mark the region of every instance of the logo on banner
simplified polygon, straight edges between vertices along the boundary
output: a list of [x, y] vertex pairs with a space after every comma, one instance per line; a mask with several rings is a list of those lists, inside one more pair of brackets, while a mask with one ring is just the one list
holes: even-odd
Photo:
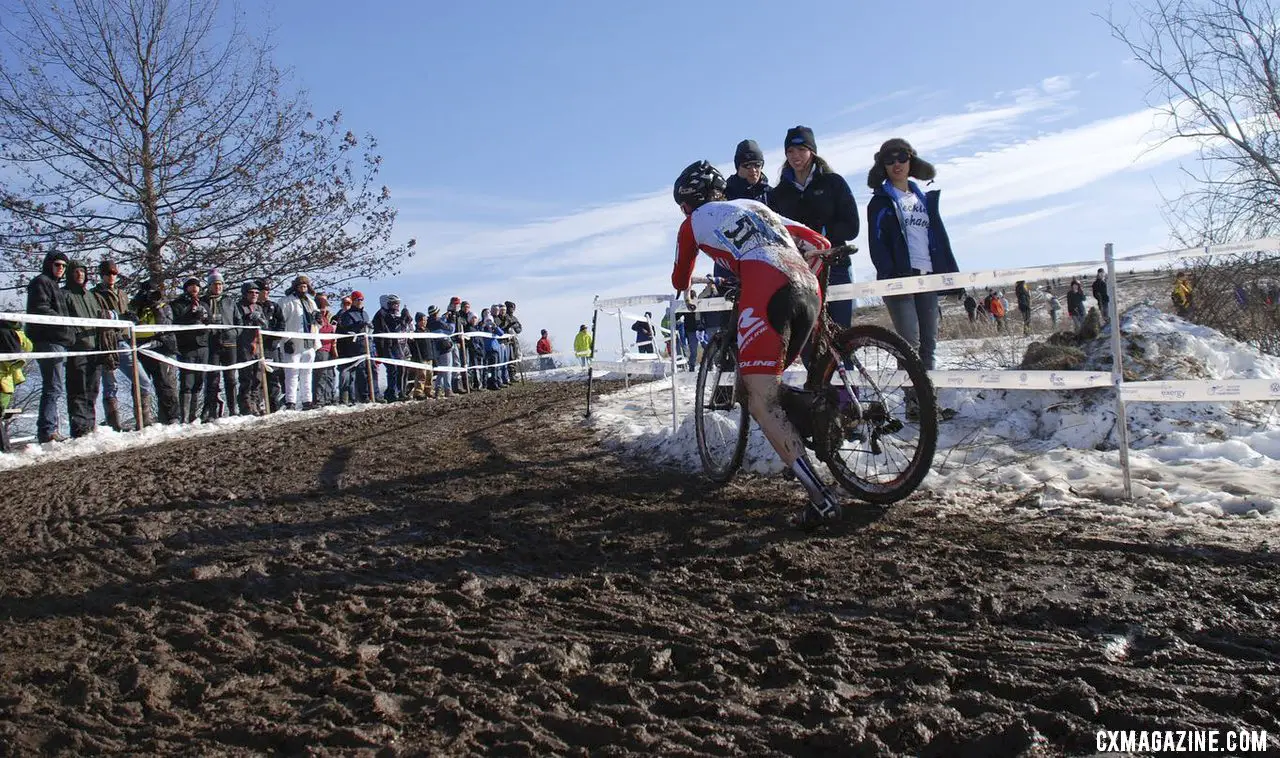
[[1269, 389], [1271, 394], [1276, 396], [1280, 396], [1280, 382], [1272, 382]]
[[[1187, 393], [1183, 390], [1173, 389], [1160, 390], [1160, 395], [1162, 398], [1177, 399], [1181, 399], [1185, 397]], [[1212, 388], [1211, 393], [1212, 395]]]
[[963, 377], [948, 377], [946, 381], [949, 384], [956, 386], [962, 386], [966, 383]]
[[956, 284], [955, 276], [949, 275], [944, 275], [942, 279], [943, 284], [947, 286], [952, 286]]
[[892, 282], [887, 285], [886, 290], [888, 292], [894, 292], [902, 290], [904, 287], [903, 283], [899, 282]]
[[1000, 374], [984, 374], [979, 377], [979, 382], [985, 384], [999, 384], [1000, 380]]
[[1230, 384], [1210, 384], [1208, 394], [1212, 396], [1222, 397], [1239, 396], [1242, 390], [1239, 384], [1232, 383]]
[[1066, 383], [1065, 378], [1061, 375], [1055, 372], [1050, 374], [1049, 381], [1051, 386], [1060, 387], [1065, 387]]
[[1028, 373], [1020, 373], [1019, 380], [1020, 384], [1025, 385], [1028, 383]]

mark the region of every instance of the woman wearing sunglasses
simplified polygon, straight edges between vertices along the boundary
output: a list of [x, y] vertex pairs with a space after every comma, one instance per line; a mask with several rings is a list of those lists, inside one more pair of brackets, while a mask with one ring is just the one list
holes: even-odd
[[[867, 181], [874, 194], [867, 207], [869, 252], [879, 280], [959, 271], [939, 213], [939, 190], [924, 192], [911, 178], [930, 181], [937, 175], [934, 166], [920, 158], [906, 140], [895, 138], [884, 142], [876, 154]], [[894, 328], [919, 354], [926, 369], [933, 370], [938, 324], [938, 293], [929, 292], [884, 297]]]

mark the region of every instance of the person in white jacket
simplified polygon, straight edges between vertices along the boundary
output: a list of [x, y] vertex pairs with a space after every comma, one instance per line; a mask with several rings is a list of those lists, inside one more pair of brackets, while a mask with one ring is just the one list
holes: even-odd
[[[300, 407], [308, 411], [312, 405], [311, 369], [302, 366], [313, 362], [318, 346], [318, 341], [295, 338], [288, 338], [283, 341], [282, 348], [284, 361], [291, 364], [299, 364], [298, 368], [285, 368], [284, 385], [286, 410], [295, 410]], [[285, 332], [318, 333], [317, 308], [312, 297], [309, 277], [299, 274], [279, 304]], [[297, 400], [302, 397], [301, 407]]]

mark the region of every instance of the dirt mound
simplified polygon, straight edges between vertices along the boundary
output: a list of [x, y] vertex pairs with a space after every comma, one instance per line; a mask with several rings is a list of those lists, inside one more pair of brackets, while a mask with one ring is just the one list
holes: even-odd
[[420, 403], [250, 433], [224, 435], [0, 475], [7, 496], [0, 519], [0, 753], [237, 754], [270, 752], [335, 754], [1040, 755], [1093, 752], [1099, 728], [1256, 727], [1279, 733], [1280, 664], [1272, 611], [1280, 589], [1275, 554], [1251, 549], [1249, 523], [1202, 532], [1100, 522], [1070, 513], [1027, 512], [980, 492], [919, 497], [874, 520], [859, 519], [815, 538], [781, 528], [778, 516], [797, 504], [794, 483], [747, 478], [718, 490], [682, 473], [644, 469], [600, 449], [587, 431], [565, 419], [582, 406], [581, 386], [531, 385], [439, 404]]

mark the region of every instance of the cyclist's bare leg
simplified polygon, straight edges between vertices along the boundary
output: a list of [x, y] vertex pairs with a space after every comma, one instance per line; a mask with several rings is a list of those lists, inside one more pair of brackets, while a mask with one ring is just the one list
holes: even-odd
[[802, 440], [780, 404], [780, 390], [781, 378], [773, 375], [758, 375], [743, 375], [741, 379], [746, 391], [748, 408], [750, 414], [760, 427], [766, 438], [782, 460], [789, 467], [806, 452]]
[[822, 518], [838, 517], [839, 508], [833, 495], [818, 478], [806, 455], [802, 440], [781, 405], [779, 398], [781, 378], [773, 375], [749, 375], [740, 376], [747, 396], [748, 411], [760, 427], [766, 438], [786, 465], [793, 470]]

